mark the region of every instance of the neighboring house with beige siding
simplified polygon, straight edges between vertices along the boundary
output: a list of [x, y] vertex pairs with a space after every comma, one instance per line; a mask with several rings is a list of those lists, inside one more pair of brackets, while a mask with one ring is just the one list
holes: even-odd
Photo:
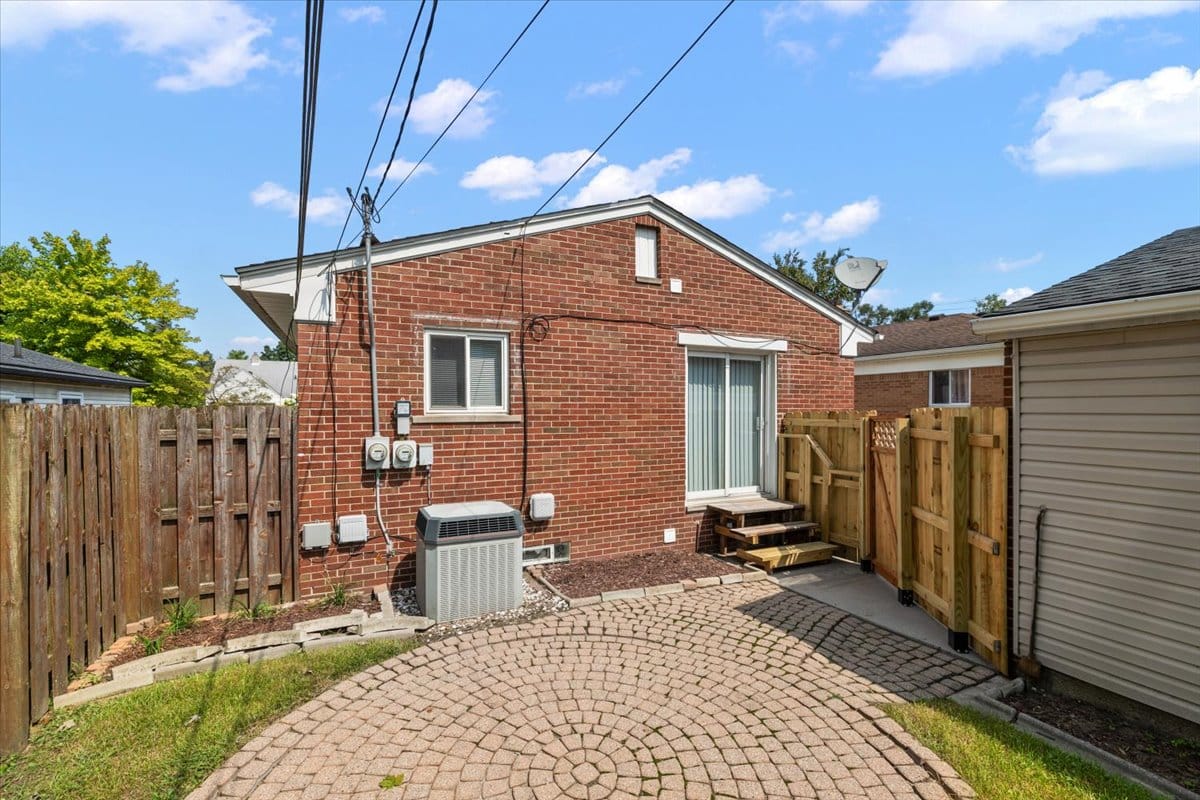
[[144, 381], [31, 350], [16, 342], [0, 342], [0, 403], [23, 403], [81, 405], [132, 405], [132, 389], [148, 385]]
[[972, 314], [934, 315], [924, 319], [878, 326], [876, 341], [860, 344], [855, 359], [855, 408], [862, 410], [876, 410], [882, 415], [907, 415], [911, 409], [932, 406], [1005, 406], [1003, 387], [1004, 367], [1004, 344], [991, 342], [971, 331]]
[[1017, 655], [1032, 655], [1051, 675], [1059, 673], [1193, 722], [1200, 722], [1200, 227], [1181, 229], [974, 322], [975, 332], [994, 341], [1010, 340], [1013, 405], [1013, 629]]

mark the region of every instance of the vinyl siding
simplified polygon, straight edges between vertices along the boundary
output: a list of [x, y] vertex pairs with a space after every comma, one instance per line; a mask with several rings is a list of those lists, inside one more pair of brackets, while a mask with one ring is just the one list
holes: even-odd
[[[1046, 666], [1187, 719], [1200, 722], [1200, 322], [1184, 323], [1020, 340], [1017, 367], [1017, 411], [1020, 561], [1017, 566], [1016, 633], [1022, 653], [1029, 650], [1034, 570], [1039, 569], [1035, 657]], [[1039, 564], [1034, 543], [1036, 517], [1041, 506], [1046, 506]]]
[[127, 387], [40, 381], [33, 381], [5, 374], [0, 380], [0, 392], [10, 393], [18, 397], [33, 397], [35, 402], [41, 404], [59, 404], [59, 391], [83, 394], [82, 405], [131, 405], [131, 390]]

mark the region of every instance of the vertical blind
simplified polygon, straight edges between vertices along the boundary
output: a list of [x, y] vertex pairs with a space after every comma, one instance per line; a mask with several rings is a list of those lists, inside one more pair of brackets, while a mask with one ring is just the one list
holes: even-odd
[[724, 489], [725, 361], [721, 358], [692, 356], [688, 360], [687, 477], [687, 491], [694, 492]]
[[757, 487], [760, 483], [761, 445], [761, 435], [759, 427], [762, 406], [761, 397], [761, 361], [730, 360], [729, 366], [730, 400], [730, 487]]

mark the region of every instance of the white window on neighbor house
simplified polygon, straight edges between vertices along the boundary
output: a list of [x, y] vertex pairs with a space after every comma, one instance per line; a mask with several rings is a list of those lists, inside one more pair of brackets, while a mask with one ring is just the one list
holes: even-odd
[[467, 331], [427, 331], [425, 339], [425, 413], [507, 413], [508, 404], [507, 335], [502, 333]]
[[10, 392], [0, 392], [0, 404], [15, 404], [20, 402], [20, 399], [14, 394]]
[[83, 393], [60, 391], [58, 394], [60, 404], [65, 405], [82, 405], [83, 397]]
[[948, 406], [959, 405], [964, 406], [970, 404], [970, 369], [958, 369], [956, 370], [938, 370], [930, 372], [929, 385], [930, 406]]
[[768, 489], [774, 440], [774, 388], [772, 358], [725, 353], [689, 352], [687, 361], [686, 434], [686, 487], [688, 500], [700, 500], [731, 495], [759, 493]]
[[655, 281], [659, 280], [658, 265], [658, 228], [644, 226], [637, 226], [636, 230], [635, 251], [635, 275], [637, 279], [648, 281]]

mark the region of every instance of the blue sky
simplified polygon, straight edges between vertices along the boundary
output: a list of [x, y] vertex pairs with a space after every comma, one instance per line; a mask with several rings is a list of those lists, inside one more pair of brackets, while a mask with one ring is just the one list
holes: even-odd
[[[1067, 3], [757, 3], [741, 0], [563, 196], [569, 205], [653, 192], [761, 257], [791, 245], [808, 254], [841, 246], [891, 263], [872, 300], [898, 305], [932, 297], [943, 312], [968, 310], [985, 293], [1037, 290], [1179, 227], [1200, 224], [1200, 16], [1196, 2]], [[295, 253], [303, 3], [5, 3], [0, 4], [0, 241], [7, 243], [46, 231], [111, 236], [117, 261], [144, 260], [179, 285], [183, 301], [200, 309], [190, 329], [216, 354], [269, 341], [269, 334], [218, 279], [236, 266]], [[721, 7], [709, 2], [615, 4], [553, 1], [471, 109], [384, 213], [377, 235], [384, 239], [530, 214], [623, 115]], [[345, 214], [344, 187], [357, 182], [416, 9], [416, 3], [327, 3], [307, 249], [331, 249]], [[532, 14], [538, 4], [445, 2], [440, 6], [411, 121], [398, 155], [415, 160]], [[392, 114], [384, 136], [389, 150], [400, 115]]]

